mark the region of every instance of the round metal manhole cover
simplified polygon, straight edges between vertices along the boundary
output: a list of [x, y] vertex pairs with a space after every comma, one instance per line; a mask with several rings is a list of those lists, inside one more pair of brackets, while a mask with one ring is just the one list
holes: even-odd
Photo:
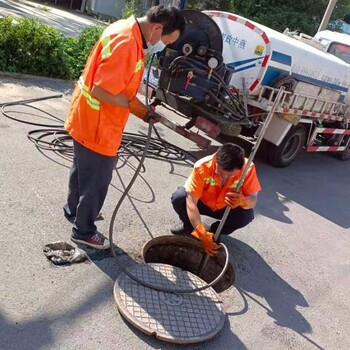
[[[196, 293], [185, 294], [161, 292], [143, 286], [122, 273], [115, 283], [114, 294], [120, 313], [132, 324], [145, 333], [153, 335], [162, 340], [174, 343], [187, 344], [205, 341], [215, 336], [223, 327], [226, 317], [223, 304], [218, 295], [211, 287]], [[192, 273], [170, 265], [154, 263], [139, 265], [129, 270], [133, 275], [150, 284], [176, 290], [194, 288], [199, 288], [208, 284]]]

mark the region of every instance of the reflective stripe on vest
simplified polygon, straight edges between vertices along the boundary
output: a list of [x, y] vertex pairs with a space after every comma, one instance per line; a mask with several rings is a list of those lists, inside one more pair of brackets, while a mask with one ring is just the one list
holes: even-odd
[[[235, 180], [229, 187], [230, 188], [235, 189], [237, 186], [239, 182], [239, 180]], [[248, 174], [251, 170], [254, 164], [252, 163], [251, 163], [248, 169], [246, 176], [248, 175]], [[245, 164], [247, 164], [247, 160], [245, 160]], [[244, 172], [244, 169], [243, 170]]]
[[204, 179], [205, 183], [215, 186], [218, 185], [217, 180], [216, 182], [215, 178], [211, 177], [206, 178]]
[[102, 47], [101, 54], [102, 59], [104, 59], [110, 56], [111, 54], [110, 44], [111, 42], [111, 36], [107, 36], [101, 40]]
[[83, 77], [81, 76], [78, 81], [78, 84], [82, 92], [82, 95], [87, 98], [87, 103], [92, 109], [96, 110], [100, 110], [100, 101], [96, 99], [95, 99], [89, 94], [89, 90], [87, 86], [85, 85]]
[[143, 66], [143, 59], [140, 59], [136, 64], [135, 71], [133, 72], [137, 73], [140, 69], [141, 70]]
[[235, 189], [237, 186], [239, 182], [239, 180], [237, 180], [233, 182], [234, 183], [230, 185], [229, 188]]

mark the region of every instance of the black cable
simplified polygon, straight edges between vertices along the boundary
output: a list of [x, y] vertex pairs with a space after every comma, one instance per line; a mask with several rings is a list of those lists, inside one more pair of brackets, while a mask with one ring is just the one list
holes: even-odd
[[[148, 129], [148, 133], [145, 146], [143, 150], [142, 157], [136, 170], [133, 176], [128, 185], [125, 189], [114, 210], [111, 219], [109, 227], [109, 238], [111, 250], [113, 256], [116, 262], [122, 271], [130, 278], [136, 282], [148, 288], [159, 291], [173, 293], [186, 294], [198, 292], [209, 288], [218, 282], [224, 275], [228, 267], [229, 261], [229, 256], [227, 248], [224, 244], [221, 244], [225, 250], [225, 254], [226, 258], [224, 267], [220, 274], [210, 283], [204, 286], [198, 288], [182, 289], [160, 287], [160, 286], [151, 284], [140, 279], [136, 276], [130, 272], [124, 266], [119, 260], [113, 243], [113, 230], [115, 219], [120, 207], [136, 179], [142, 167], [148, 151], [152, 138], [152, 130], [156, 127], [150, 122]], [[149, 70], [147, 75], [146, 84], [146, 104], [148, 107], [148, 95], [147, 97], [148, 88], [149, 72], [155, 55], [153, 53], [149, 66]], [[160, 143], [164, 140], [159, 139]]]
[[[113, 244], [113, 228], [116, 216], [122, 203], [140, 172], [143, 167], [144, 161], [146, 157], [157, 159], [166, 160], [172, 162], [186, 159], [184, 151], [177, 147], [161, 139], [157, 132], [158, 139], [151, 138], [152, 130], [156, 128], [150, 122], [147, 136], [128, 133], [124, 133], [121, 146], [120, 148], [130, 156], [135, 156], [139, 161], [138, 166], [132, 178], [114, 209], [110, 223], [109, 230], [109, 237], [112, 254], [117, 264], [125, 274], [138, 283], [146, 287], [159, 291], [183, 294], [195, 293], [209, 288], [218, 282], [225, 275], [229, 262], [229, 254], [226, 246], [221, 243], [225, 251], [226, 259], [224, 267], [220, 274], [211, 282], [204, 286], [197, 288], [184, 289], [166, 288], [151, 284], [141, 280], [130, 272], [120, 263]], [[34, 109], [52, 118], [56, 121], [64, 122], [62, 120], [41, 109], [27, 104], [39, 101], [44, 99], [62, 97], [62, 95], [58, 96], [21, 101], [8, 103], [4, 103], [1, 110], [4, 116], [15, 121], [35, 126], [46, 127], [43, 129], [38, 129], [32, 130], [27, 133], [27, 137], [41, 150], [51, 151], [66, 156], [73, 157], [72, 139], [63, 127], [62, 122], [60, 125], [56, 125], [37, 123], [10, 116], [7, 107], [20, 105], [25, 107]], [[146, 89], [148, 89], [148, 74], [146, 84]], [[138, 154], [142, 154], [139, 160]], [[148, 99], [145, 103], [148, 104]]]

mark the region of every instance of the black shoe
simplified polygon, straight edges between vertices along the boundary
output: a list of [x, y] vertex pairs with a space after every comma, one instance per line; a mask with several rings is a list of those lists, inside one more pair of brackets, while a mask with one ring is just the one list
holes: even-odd
[[221, 221], [215, 221], [215, 222], [211, 224], [209, 229], [208, 231], [215, 234], [219, 226], [220, 222]]
[[170, 232], [176, 235], [189, 235], [192, 233], [193, 229], [193, 227], [191, 226], [184, 226], [184, 223], [182, 222], [180, 222], [176, 224], [171, 228]]

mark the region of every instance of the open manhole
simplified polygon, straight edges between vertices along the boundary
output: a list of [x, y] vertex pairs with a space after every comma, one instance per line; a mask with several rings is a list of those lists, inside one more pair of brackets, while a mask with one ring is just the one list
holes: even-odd
[[[226, 316], [223, 305], [217, 293], [210, 287], [198, 292], [186, 294], [161, 292], [144, 286], [136, 282], [125, 274], [121, 273], [114, 285], [114, 295], [120, 313], [133, 325], [145, 333], [171, 343], [188, 344], [202, 342], [215, 336], [222, 328], [225, 322]], [[149, 284], [175, 290], [200, 288], [207, 285], [202, 279], [191, 273], [170, 265], [155, 263], [138, 265], [128, 270], [137, 278]]]
[[[204, 253], [204, 251], [200, 242], [190, 237], [182, 236], [161, 236], [153, 239], [146, 244], [143, 249], [143, 255], [145, 263], [160, 263], [167, 264], [181, 268], [183, 270], [188, 271], [196, 275], [198, 274], [198, 269]], [[224, 254], [219, 251], [214, 257], [210, 257], [207, 264], [200, 277], [202, 279], [208, 283], [212, 282], [222, 271], [225, 264], [226, 258]], [[228, 289], [234, 284], [235, 278], [234, 270], [230, 262], [224, 275], [213, 287], [215, 291], [219, 293]]]

